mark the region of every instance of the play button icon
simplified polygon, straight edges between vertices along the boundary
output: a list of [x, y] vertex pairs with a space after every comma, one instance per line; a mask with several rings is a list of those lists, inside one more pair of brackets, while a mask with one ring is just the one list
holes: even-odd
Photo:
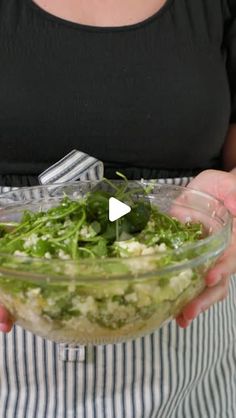
[[96, 221], [99, 225], [101, 229], [101, 235], [110, 242], [127, 240], [143, 231], [149, 221], [151, 213], [150, 197], [149, 196], [150, 185], [146, 186], [141, 182], [133, 180], [129, 181], [124, 179], [118, 180], [105, 178], [101, 181], [89, 184], [91, 188], [87, 199], [88, 215], [88, 222]]
[[117, 220], [127, 214], [131, 211], [131, 207], [117, 199], [113, 197], [109, 198], [109, 221], [113, 222]]

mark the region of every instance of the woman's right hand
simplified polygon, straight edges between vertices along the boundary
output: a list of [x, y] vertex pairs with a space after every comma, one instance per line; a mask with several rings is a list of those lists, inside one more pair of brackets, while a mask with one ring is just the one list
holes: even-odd
[[0, 305], [0, 331], [5, 332], [10, 332], [12, 328], [13, 324], [13, 319], [9, 312], [8, 313], [7, 309]]

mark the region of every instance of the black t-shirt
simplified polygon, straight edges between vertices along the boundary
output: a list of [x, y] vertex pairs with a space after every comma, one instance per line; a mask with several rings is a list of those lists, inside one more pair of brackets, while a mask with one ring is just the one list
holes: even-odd
[[24, 174], [36, 175], [70, 151], [75, 148], [101, 159], [109, 166], [134, 167], [174, 171], [220, 167], [221, 151], [230, 121], [236, 121], [236, 10], [236, 0], [167, 0], [165, 5], [153, 16], [138, 24], [116, 28], [97, 28], [69, 22], [49, 14], [29, 0], [0, 0], [0, 175]]

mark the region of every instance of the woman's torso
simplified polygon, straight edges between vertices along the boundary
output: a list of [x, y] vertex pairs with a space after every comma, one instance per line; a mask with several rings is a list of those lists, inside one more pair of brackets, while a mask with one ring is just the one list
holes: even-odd
[[168, 0], [156, 14], [140, 23], [118, 28], [97, 28], [69, 22], [51, 15], [29, 0], [0, 0], [0, 143], [1, 147], [0, 168], [1, 175], [22, 174], [36, 175], [75, 147], [110, 164], [166, 170], [200, 170], [207, 167], [219, 167], [221, 150], [228, 126], [230, 115], [230, 96], [225, 61], [223, 0]]

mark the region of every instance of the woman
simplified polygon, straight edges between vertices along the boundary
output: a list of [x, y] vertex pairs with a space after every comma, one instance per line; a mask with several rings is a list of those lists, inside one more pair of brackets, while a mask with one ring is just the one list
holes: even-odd
[[[72, 149], [77, 148], [105, 162], [105, 175], [111, 178], [118, 167], [130, 178], [175, 178], [196, 176], [190, 186], [212, 193], [223, 201], [236, 217], [236, 177], [233, 170], [236, 164], [236, 0], [128, 0], [89, 0], [0, 0], [0, 142], [1, 146], [0, 167], [2, 186], [19, 186], [36, 184], [38, 174]], [[1, 334], [0, 353], [0, 416], [8, 418], [17, 417], [138, 417], [142, 418], [195, 417], [236, 417], [235, 393], [236, 387], [235, 359], [236, 283], [228, 277], [236, 271], [236, 228], [230, 248], [215, 268], [206, 276], [207, 289], [201, 296], [188, 305], [177, 319], [178, 327], [174, 321], [151, 335], [126, 344], [94, 348], [92, 361], [87, 349], [84, 362], [70, 363], [59, 359], [56, 346], [14, 326], [12, 333], [6, 334], [12, 327], [10, 316], [4, 308], [0, 309]]]

